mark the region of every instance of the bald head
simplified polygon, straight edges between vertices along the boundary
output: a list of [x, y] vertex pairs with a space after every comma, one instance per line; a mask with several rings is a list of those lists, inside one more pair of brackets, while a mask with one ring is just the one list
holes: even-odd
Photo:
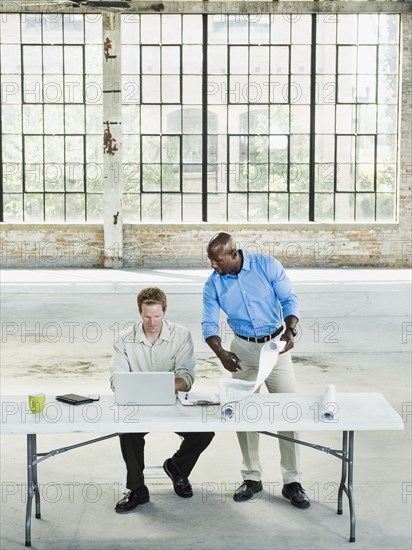
[[229, 252], [236, 251], [236, 242], [230, 234], [224, 232], [220, 232], [213, 237], [209, 242], [207, 249], [208, 254], [215, 251], [219, 250], [223, 252]]
[[220, 232], [211, 239], [207, 248], [207, 254], [213, 268], [219, 275], [226, 275], [229, 273], [234, 275], [238, 274], [242, 267], [243, 260], [236, 247], [236, 242], [230, 234], [224, 232]]

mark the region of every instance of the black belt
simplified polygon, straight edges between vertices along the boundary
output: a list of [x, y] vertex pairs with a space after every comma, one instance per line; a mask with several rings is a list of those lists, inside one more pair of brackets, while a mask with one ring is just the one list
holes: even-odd
[[274, 338], [279, 335], [283, 331], [283, 327], [281, 327], [278, 329], [273, 333], [272, 334], [261, 337], [248, 337], [237, 334], [235, 335], [242, 339], [253, 342], [258, 343], [264, 343]]

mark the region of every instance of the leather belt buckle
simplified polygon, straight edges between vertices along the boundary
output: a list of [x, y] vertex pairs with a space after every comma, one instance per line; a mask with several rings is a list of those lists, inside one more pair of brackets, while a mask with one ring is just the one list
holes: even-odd
[[238, 335], [237, 336], [247, 341], [257, 343], [263, 343], [267, 342], [277, 336], [282, 332], [283, 328], [284, 327], [281, 327], [274, 332], [272, 334], [261, 337], [249, 337]]

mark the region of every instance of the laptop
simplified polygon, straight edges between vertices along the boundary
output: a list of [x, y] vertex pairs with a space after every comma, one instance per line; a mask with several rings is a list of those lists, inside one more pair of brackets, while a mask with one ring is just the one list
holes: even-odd
[[141, 405], [175, 405], [176, 401], [175, 388], [175, 376], [173, 372], [114, 372], [115, 402], [120, 405], [132, 404]]

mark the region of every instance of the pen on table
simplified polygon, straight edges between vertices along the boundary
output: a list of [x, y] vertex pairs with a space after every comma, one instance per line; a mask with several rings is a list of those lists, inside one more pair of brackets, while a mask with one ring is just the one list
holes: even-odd
[[186, 401], [188, 399], [188, 395], [186, 392], [185, 399]]

